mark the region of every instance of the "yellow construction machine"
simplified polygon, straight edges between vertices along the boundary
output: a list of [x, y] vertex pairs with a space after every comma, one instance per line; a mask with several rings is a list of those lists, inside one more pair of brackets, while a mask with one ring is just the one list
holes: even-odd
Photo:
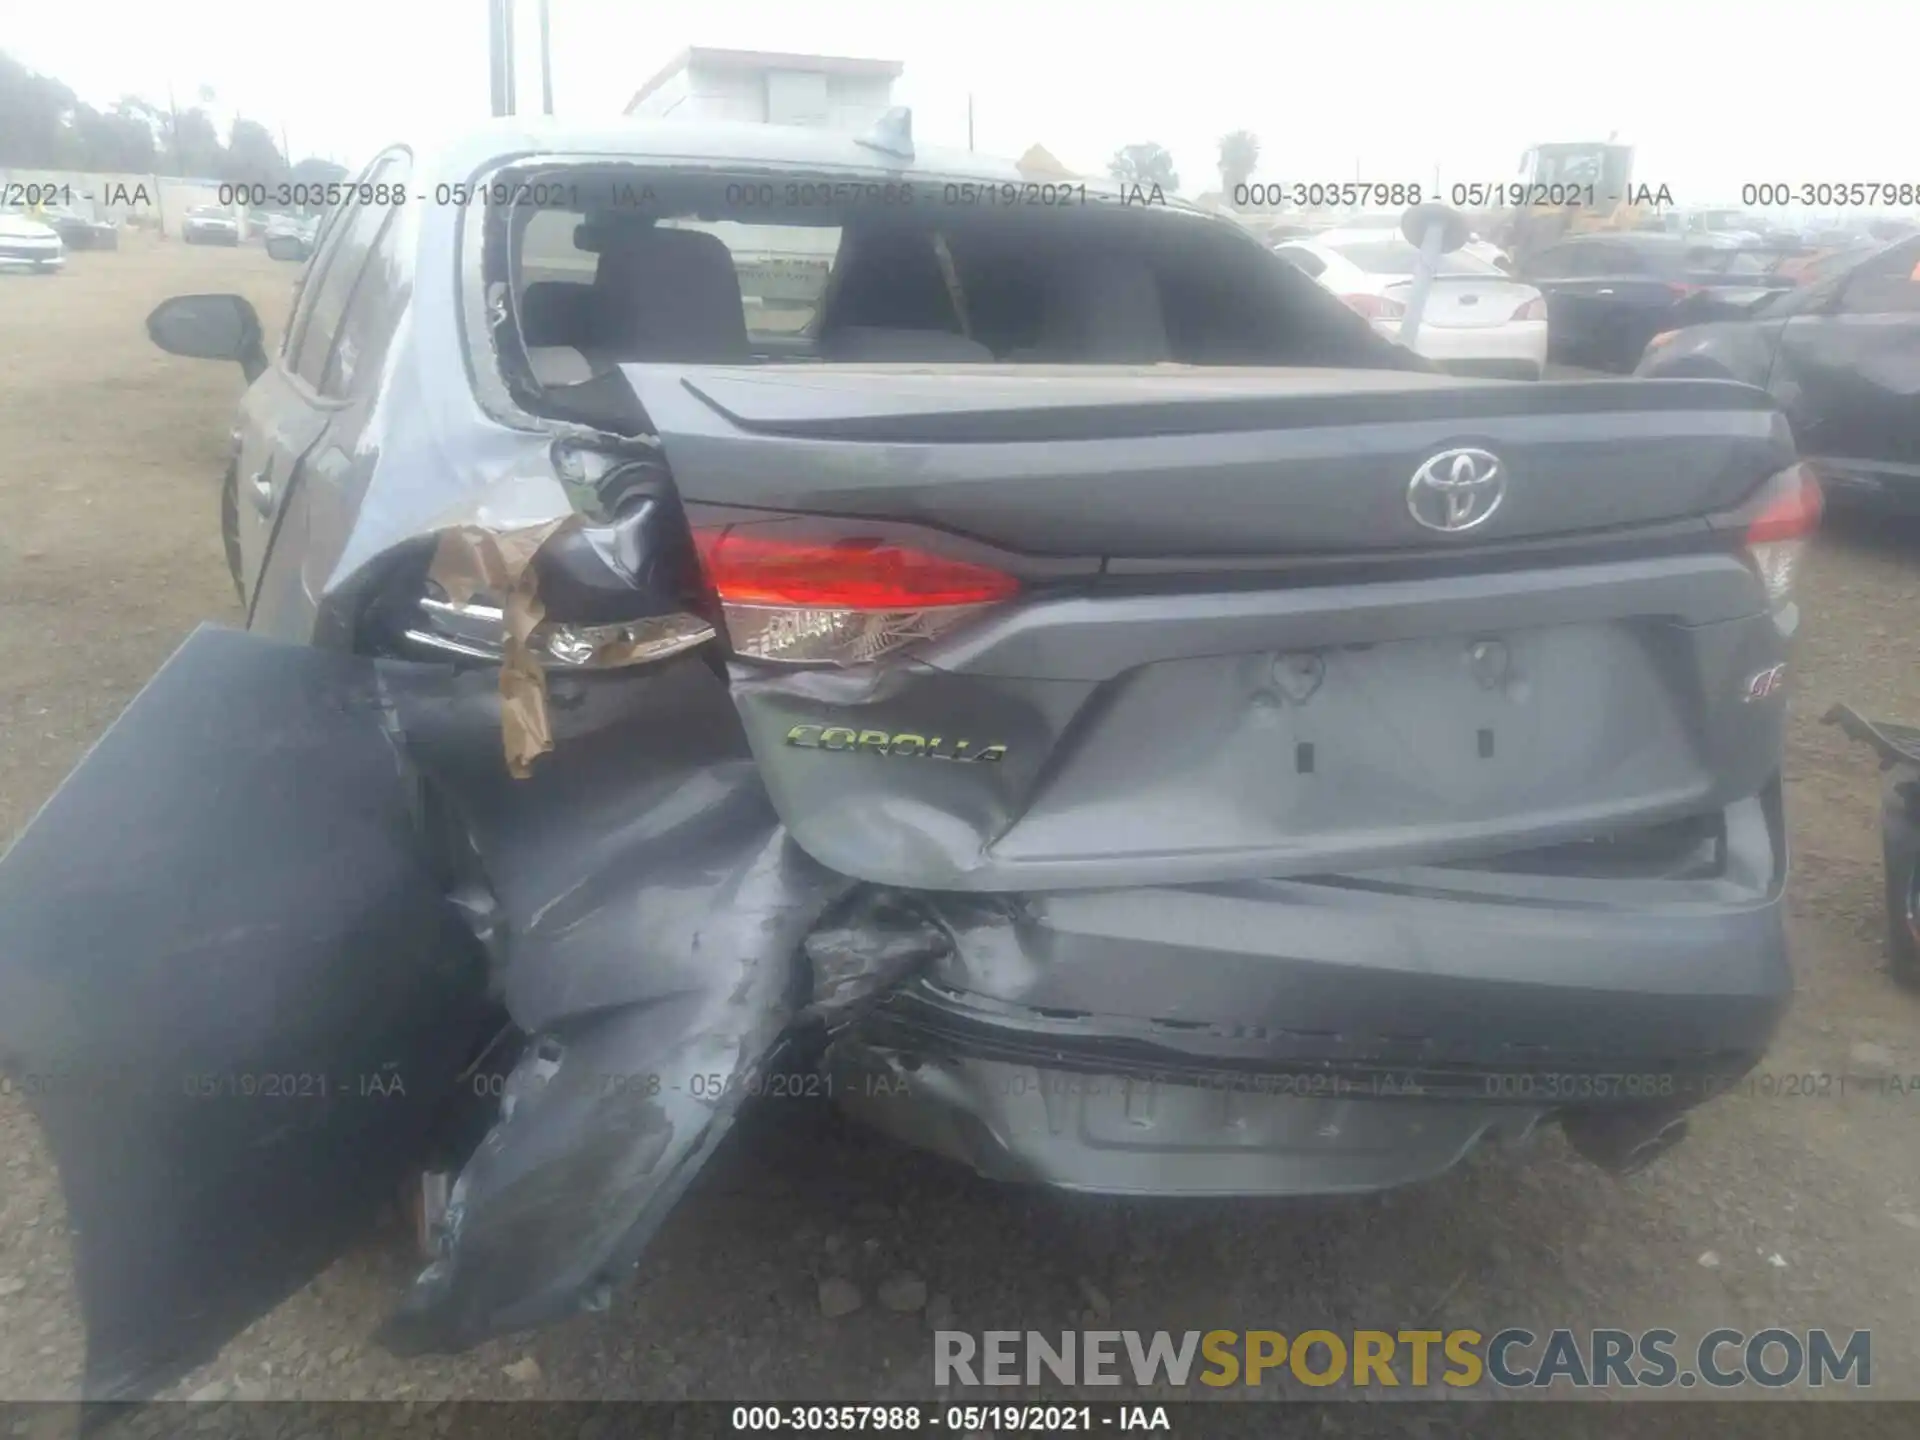
[[1633, 182], [1633, 147], [1609, 142], [1575, 142], [1540, 144], [1528, 150], [1521, 160], [1520, 179], [1505, 189], [1506, 223], [1498, 228], [1514, 261], [1523, 268], [1531, 256], [1568, 235], [1651, 228], [1657, 215], [1674, 202], [1666, 187]]

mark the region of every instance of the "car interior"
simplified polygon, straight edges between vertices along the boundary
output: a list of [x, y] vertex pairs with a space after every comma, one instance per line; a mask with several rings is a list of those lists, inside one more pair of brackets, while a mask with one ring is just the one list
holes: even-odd
[[[776, 325], [754, 290], [757, 259], [731, 250], [712, 211], [689, 215], [582, 214], [571, 228], [573, 254], [512, 263], [518, 329], [530, 388], [542, 397], [606, 377], [622, 363], [744, 364], [887, 364], [1314, 365], [1422, 368], [1264, 248], [1204, 222], [1167, 224], [1168, 217], [1083, 212], [1064, 225], [1056, 213], [1038, 224], [1004, 210], [943, 215], [904, 210], [838, 215], [838, 241], [809, 313]], [[752, 227], [760, 237], [781, 227]]]

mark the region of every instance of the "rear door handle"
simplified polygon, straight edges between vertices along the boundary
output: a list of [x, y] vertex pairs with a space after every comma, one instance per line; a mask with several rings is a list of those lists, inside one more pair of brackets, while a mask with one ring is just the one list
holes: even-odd
[[272, 515], [274, 500], [274, 493], [268, 469], [264, 468], [252, 475], [249, 482], [252, 494], [252, 502], [257, 512], [264, 516]]

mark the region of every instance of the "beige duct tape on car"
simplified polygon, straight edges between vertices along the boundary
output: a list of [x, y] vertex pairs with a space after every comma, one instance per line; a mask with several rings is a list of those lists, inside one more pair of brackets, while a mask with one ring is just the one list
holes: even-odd
[[503, 531], [472, 524], [441, 531], [429, 576], [455, 604], [468, 604], [477, 593], [498, 598], [504, 617], [503, 655], [499, 669], [504, 755], [509, 772], [516, 778], [528, 778], [532, 761], [553, 749], [545, 669], [531, 642], [545, 615], [533, 562], [539, 551], [555, 535], [580, 522], [578, 513]]

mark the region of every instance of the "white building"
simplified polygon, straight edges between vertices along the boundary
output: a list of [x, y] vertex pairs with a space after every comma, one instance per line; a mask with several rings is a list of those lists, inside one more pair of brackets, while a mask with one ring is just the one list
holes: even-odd
[[904, 68], [900, 61], [717, 49], [689, 48], [641, 86], [625, 109], [628, 115], [741, 121], [864, 131], [892, 105], [892, 86]]

